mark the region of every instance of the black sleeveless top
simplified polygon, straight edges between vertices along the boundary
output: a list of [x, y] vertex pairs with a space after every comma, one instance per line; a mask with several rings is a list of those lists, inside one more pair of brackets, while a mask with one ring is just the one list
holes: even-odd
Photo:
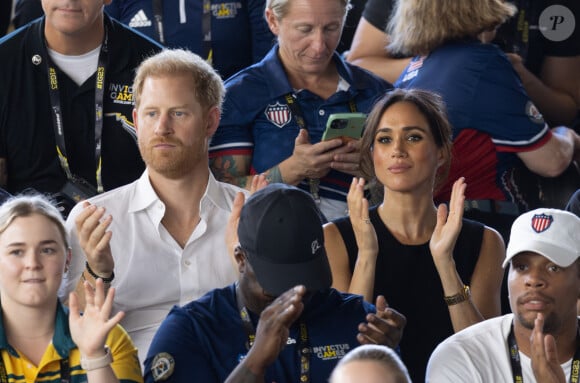
[[[414, 383], [424, 382], [427, 363], [431, 353], [440, 342], [454, 333], [448, 310], [443, 298], [443, 289], [429, 249], [429, 243], [418, 245], [404, 245], [397, 241], [381, 220], [378, 213], [378, 205], [370, 209], [370, 219], [376, 231], [379, 243], [379, 253], [377, 259], [373, 297], [384, 295], [389, 305], [406, 316], [407, 322], [400, 345], [402, 358], [408, 369]], [[458, 273], [465, 284], [469, 284], [480, 252], [483, 235], [484, 225], [474, 221], [463, 219], [463, 225], [455, 247], [453, 255]], [[351, 273], [354, 269], [358, 250], [349, 217], [344, 217], [334, 221], [344, 240], [348, 254]]]

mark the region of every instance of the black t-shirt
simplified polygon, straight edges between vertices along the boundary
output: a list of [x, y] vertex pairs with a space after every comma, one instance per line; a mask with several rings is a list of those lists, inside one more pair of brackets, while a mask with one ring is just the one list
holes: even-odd
[[[494, 43], [498, 44], [505, 52], [511, 52], [520, 54], [524, 60], [525, 65], [534, 75], [539, 76], [543, 60], [545, 56], [567, 57], [580, 55], [580, 11], [580, 1], [576, 0], [513, 0], [511, 1], [518, 9], [517, 14], [501, 26], [498, 30]], [[569, 9], [576, 18], [576, 25], [571, 36], [562, 41], [553, 41], [545, 37], [540, 30], [546, 25], [539, 25], [540, 16], [545, 9], [555, 5], [560, 5]]]
[[[429, 242], [418, 245], [404, 245], [395, 238], [382, 221], [375, 206], [369, 210], [369, 217], [376, 231], [379, 243], [379, 253], [377, 257], [373, 297], [373, 301], [379, 295], [384, 295], [389, 305], [407, 317], [407, 323], [400, 343], [402, 359], [408, 369], [413, 382], [418, 383], [424, 382], [426, 366], [430, 355], [437, 345], [453, 333], [453, 329], [447, 306], [443, 298], [443, 288], [429, 249]], [[483, 237], [484, 226], [477, 222], [465, 219], [453, 252], [453, 256], [458, 273], [464, 283], [469, 284], [478, 259]], [[346, 246], [349, 259], [350, 271], [354, 271], [358, 252], [358, 248], [349, 216], [333, 221], [340, 232]]]
[[[44, 17], [30, 24], [19, 32], [0, 41], [0, 99], [0, 158], [6, 158], [8, 179], [6, 189], [13, 194], [28, 188], [33, 188], [44, 193], [55, 193], [61, 189], [67, 178], [58, 161], [46, 66], [47, 54], [44, 39]], [[135, 69], [144, 58], [160, 50], [160, 45], [105, 16], [109, 40], [108, 64], [106, 64], [103, 107], [102, 156], [102, 177], [104, 189], [108, 190], [132, 182], [140, 176], [145, 167], [138, 149], [132, 120], [133, 98], [132, 85]], [[96, 186], [95, 131], [95, 92], [96, 78], [94, 74], [80, 86], [57, 68], [57, 76], [66, 149], [69, 165], [73, 173]]]
[[385, 30], [393, 8], [393, 0], [368, 0], [364, 9], [363, 16], [370, 24], [374, 26], [378, 29], [383, 31]]

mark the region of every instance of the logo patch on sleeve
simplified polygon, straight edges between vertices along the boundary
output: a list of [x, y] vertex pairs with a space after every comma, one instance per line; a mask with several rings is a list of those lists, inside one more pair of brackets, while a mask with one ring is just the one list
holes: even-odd
[[525, 108], [526, 115], [529, 117], [532, 122], [539, 124], [544, 124], [544, 120], [542, 115], [535, 105], [530, 101], [528, 101]]
[[173, 357], [167, 353], [163, 352], [158, 354], [154, 357], [151, 367], [151, 371], [155, 382], [167, 380], [173, 374], [175, 366], [175, 362]]

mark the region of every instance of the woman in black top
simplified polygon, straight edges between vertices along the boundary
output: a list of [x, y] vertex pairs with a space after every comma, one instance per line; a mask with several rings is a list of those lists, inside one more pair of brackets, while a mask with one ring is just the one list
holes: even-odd
[[449, 209], [444, 205], [436, 207], [433, 201], [433, 189], [444, 181], [449, 165], [451, 145], [451, 131], [440, 97], [428, 91], [399, 89], [388, 94], [376, 104], [368, 118], [361, 144], [361, 170], [367, 179], [375, 179], [382, 187], [384, 194], [381, 203], [369, 209], [369, 203], [364, 197], [364, 179], [353, 179], [348, 198], [350, 216], [325, 225], [325, 243], [333, 275], [333, 288], [363, 295], [370, 303], [379, 295], [384, 295], [391, 306], [407, 317], [407, 324], [401, 344], [402, 357], [415, 383], [423, 380], [428, 357], [437, 344], [453, 333], [482, 320], [500, 314], [500, 289], [503, 273], [501, 266], [505, 253], [503, 241], [496, 231], [476, 222], [463, 219], [465, 182], [462, 177], [454, 183]]

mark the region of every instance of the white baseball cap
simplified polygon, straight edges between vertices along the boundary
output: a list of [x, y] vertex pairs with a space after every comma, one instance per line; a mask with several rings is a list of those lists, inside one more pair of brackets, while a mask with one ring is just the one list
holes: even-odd
[[555, 209], [540, 208], [520, 215], [513, 223], [503, 266], [505, 268], [514, 256], [522, 252], [528, 251], [540, 254], [561, 267], [569, 267], [580, 255], [580, 218], [574, 214], [567, 211]]

